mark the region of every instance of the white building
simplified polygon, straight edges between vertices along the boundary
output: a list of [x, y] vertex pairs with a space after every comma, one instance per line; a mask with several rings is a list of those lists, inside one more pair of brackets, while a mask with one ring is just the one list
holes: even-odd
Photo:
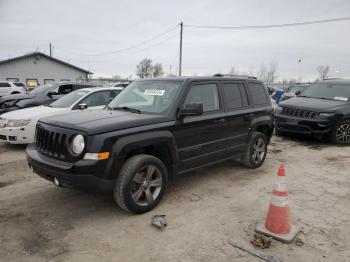
[[78, 67], [40, 52], [35, 52], [29, 54], [5, 60], [0, 61], [0, 81], [17, 81], [22, 82], [29, 87], [34, 87], [52, 82], [67, 81], [87, 81], [92, 73], [87, 70]]

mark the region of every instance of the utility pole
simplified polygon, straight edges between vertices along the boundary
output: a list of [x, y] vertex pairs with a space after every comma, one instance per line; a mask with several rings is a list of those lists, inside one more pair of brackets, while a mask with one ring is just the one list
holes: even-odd
[[182, 46], [183, 30], [183, 22], [181, 22], [180, 25], [180, 40], [179, 55], [179, 76], [183, 75], [182, 74]]
[[50, 57], [52, 57], [52, 45], [53, 44], [49, 43], [49, 49]]

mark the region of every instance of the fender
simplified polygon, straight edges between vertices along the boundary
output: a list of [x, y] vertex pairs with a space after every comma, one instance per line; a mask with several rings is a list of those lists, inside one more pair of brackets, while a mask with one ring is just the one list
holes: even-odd
[[171, 171], [176, 173], [178, 162], [178, 152], [176, 143], [172, 133], [169, 131], [155, 131], [149, 132], [136, 134], [123, 137], [117, 140], [112, 149], [111, 157], [106, 167], [106, 175], [110, 178], [115, 178], [117, 175], [127, 156], [131, 151], [144, 148], [148, 146], [155, 146], [159, 145], [166, 146], [169, 151], [171, 160], [172, 169]]
[[253, 131], [254, 131], [260, 126], [265, 126], [269, 127], [269, 137], [267, 137], [268, 141], [270, 141], [274, 129], [273, 118], [272, 113], [271, 115], [264, 115], [258, 116], [251, 121], [251, 127], [250, 132], [248, 138], [248, 142], [250, 138]]

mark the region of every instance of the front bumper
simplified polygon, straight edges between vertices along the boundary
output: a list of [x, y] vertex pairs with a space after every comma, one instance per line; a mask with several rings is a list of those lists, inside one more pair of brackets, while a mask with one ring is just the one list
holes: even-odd
[[[34, 170], [32, 171], [41, 177], [53, 182], [55, 177], [59, 182], [60, 186], [79, 189], [89, 191], [96, 191], [104, 193], [109, 193], [113, 191], [115, 180], [111, 179], [103, 179], [91, 174], [83, 174], [79, 172], [82, 168], [84, 170], [93, 168], [93, 165], [95, 161], [85, 160], [80, 161], [79, 165], [77, 165], [53, 159], [45, 156], [39, 153], [35, 148], [35, 144], [30, 144], [26, 150], [27, 159], [29, 166]], [[86, 164], [82, 163], [82, 161], [86, 161]]]
[[28, 144], [33, 142], [34, 138], [34, 129], [35, 128], [30, 125], [23, 127], [10, 127], [0, 128], [0, 140], [4, 140], [12, 144]]
[[303, 134], [314, 135], [321, 135], [328, 134], [332, 131], [333, 122], [328, 119], [309, 119], [299, 118], [282, 115], [275, 115], [275, 127], [277, 131], [283, 132]]

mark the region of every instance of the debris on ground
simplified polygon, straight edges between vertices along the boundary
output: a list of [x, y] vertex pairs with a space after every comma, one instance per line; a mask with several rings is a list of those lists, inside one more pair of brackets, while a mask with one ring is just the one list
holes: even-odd
[[167, 222], [165, 218], [166, 215], [156, 215], [152, 217], [152, 222], [151, 220], [152, 225], [161, 229], [165, 228], [167, 226]]
[[199, 195], [192, 193], [191, 200], [191, 202], [196, 202], [201, 200], [201, 197]]
[[295, 243], [297, 246], [303, 246], [304, 244], [304, 243], [300, 238], [296, 238]]
[[260, 258], [265, 261], [272, 262], [281, 262], [283, 261], [282, 258], [276, 256], [270, 255], [260, 251], [255, 250], [254, 248], [249, 246], [245, 244], [240, 243], [235, 241], [229, 241], [228, 243], [233, 246], [246, 252], [250, 254]]
[[270, 237], [260, 234], [255, 234], [253, 240], [251, 240], [251, 243], [256, 247], [263, 249], [268, 248], [270, 246], [272, 239], [272, 237]]

